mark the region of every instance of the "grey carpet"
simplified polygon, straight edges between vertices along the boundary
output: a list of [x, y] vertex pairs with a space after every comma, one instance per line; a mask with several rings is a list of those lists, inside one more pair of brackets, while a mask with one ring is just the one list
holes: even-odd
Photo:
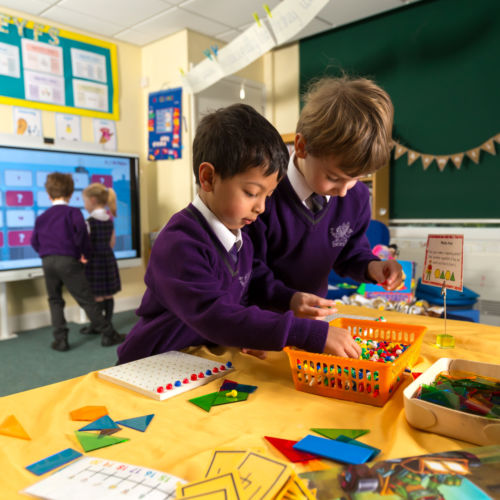
[[[83, 325], [69, 323], [70, 330], [69, 337], [70, 350], [65, 352], [58, 352], [51, 349], [50, 344], [52, 340], [52, 328], [46, 327], [18, 333], [18, 337], [0, 342], [0, 396], [6, 395], [27, 390], [83, 375], [89, 372], [114, 365], [117, 360], [116, 350], [117, 346], [101, 347], [99, 335], [83, 335], [78, 332]], [[134, 311], [117, 312], [113, 317], [113, 324], [116, 330], [122, 333], [128, 333], [137, 320]]]

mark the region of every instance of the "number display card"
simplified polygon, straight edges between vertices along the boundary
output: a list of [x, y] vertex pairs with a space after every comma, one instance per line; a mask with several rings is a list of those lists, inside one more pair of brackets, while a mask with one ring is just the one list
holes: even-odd
[[215, 379], [223, 376], [228, 372], [234, 370], [230, 361], [225, 364], [196, 356], [176, 351], [171, 351], [98, 371], [99, 377], [158, 400], [164, 400], [208, 383]]
[[463, 247], [464, 239], [463, 235], [451, 234], [453, 235], [429, 235], [428, 237], [423, 271], [422, 282], [424, 284], [448, 288], [459, 291], [463, 291]]

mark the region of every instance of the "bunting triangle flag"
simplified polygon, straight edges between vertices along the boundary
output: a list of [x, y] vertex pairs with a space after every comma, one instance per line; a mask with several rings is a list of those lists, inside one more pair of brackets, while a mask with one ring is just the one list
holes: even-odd
[[408, 160], [408, 166], [412, 165], [420, 156], [420, 154], [414, 151], [410, 150], [408, 150], [408, 156], [407, 154]]
[[432, 155], [422, 155], [421, 159], [423, 166], [424, 170], [426, 170], [434, 160], [436, 156]]
[[7, 436], [14, 437], [27, 440], [31, 440], [30, 436], [29, 436], [20, 423], [14, 415], [9, 415], [0, 425], [0, 433]]
[[108, 409], [104, 406], [85, 406], [73, 411], [69, 413], [72, 420], [79, 421], [94, 421], [99, 418], [103, 416], [108, 415]]
[[438, 167], [440, 171], [443, 171], [445, 167], [448, 162], [449, 158], [449, 156], [436, 156], [436, 160]]
[[311, 428], [311, 430], [317, 433], [330, 439], [336, 439], [342, 435], [352, 439], [356, 439], [356, 438], [368, 433], [370, 431], [367, 429], [339, 429], [317, 428]]
[[490, 139], [484, 143], [481, 147], [481, 149], [482, 149], [493, 155], [496, 155], [496, 151], [494, 141], [493, 139]]
[[120, 427], [107, 415], [102, 417], [79, 429], [79, 431], [101, 430], [106, 429], [115, 429]]
[[466, 152], [466, 154], [473, 162], [477, 164], [479, 163], [480, 153], [479, 154], [480, 149], [479, 147], [470, 150]]
[[130, 438], [125, 438], [110, 436], [106, 436], [100, 437], [98, 434], [86, 432], [75, 431], [75, 434], [80, 444], [85, 452], [88, 452], [97, 449], [128, 441]]
[[394, 152], [394, 159], [397, 159], [404, 155], [408, 150], [403, 146], [399, 144], [396, 144]]
[[132, 418], [116, 421], [116, 424], [118, 424], [140, 431], [144, 433], [155, 414], [150, 414], [148, 415]]
[[464, 155], [464, 153], [456, 153], [451, 156], [451, 159], [452, 161], [459, 170], [461, 167]]

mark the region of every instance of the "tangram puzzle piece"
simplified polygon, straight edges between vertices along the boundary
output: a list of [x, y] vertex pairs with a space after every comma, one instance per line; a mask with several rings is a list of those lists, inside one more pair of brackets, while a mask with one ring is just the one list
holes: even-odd
[[100, 438], [106, 436], [108, 436], [120, 431], [122, 429], [118, 427], [119, 428], [106, 429], [102, 429], [99, 434], [98, 437]]
[[305, 462], [319, 458], [317, 457], [319, 456], [299, 451], [294, 449], [293, 447], [297, 442], [297, 441], [278, 438], [266, 436], [263, 436], [268, 442], [276, 448], [285, 456], [292, 462]]
[[70, 412], [70, 416], [72, 420], [79, 421], [94, 421], [108, 414], [108, 409], [104, 406], [85, 406]]
[[413, 380], [417, 379], [421, 374], [422, 376], [422, 372], [412, 372], [411, 374], [413, 378]]
[[362, 464], [369, 460], [373, 454], [373, 450], [352, 444], [330, 439], [323, 438], [311, 435], [306, 436], [293, 447], [298, 450], [316, 454], [329, 459], [344, 463], [353, 464]]
[[330, 439], [337, 439], [341, 435], [354, 439], [368, 433], [370, 431], [367, 429], [339, 429], [317, 428], [311, 428], [311, 430], [321, 435]]
[[212, 406], [215, 406], [243, 401], [247, 399], [249, 394], [245, 392], [237, 392], [235, 397], [228, 395], [233, 391], [220, 391], [195, 398], [188, 400], [192, 403], [198, 406], [208, 412]]
[[106, 415], [79, 429], [79, 431], [101, 430], [108, 429], [119, 429], [119, 426], [107, 415]]
[[123, 438], [108, 436], [99, 437], [99, 435], [93, 433], [74, 431], [77, 438], [85, 452], [86, 452], [124, 442], [129, 440], [129, 438]]
[[236, 382], [229, 380], [225, 379], [227, 380], [224, 380], [222, 385], [220, 389], [219, 388], [220, 391], [229, 390], [235, 390], [239, 392], [253, 393], [259, 387], [251, 385], [240, 384]]
[[340, 435], [336, 440], [365, 448], [370, 449], [371, 449], [373, 453], [372, 454], [369, 458], [368, 460], [370, 461], [374, 459], [380, 452], [381, 450], [379, 449], [358, 441], [356, 440], [343, 435]]
[[78, 458], [83, 455], [79, 452], [70, 448], [68, 448], [62, 451], [45, 458], [30, 465], [26, 466], [26, 469], [36, 475], [41, 475], [60, 466], [65, 464]]
[[145, 432], [149, 424], [153, 418], [155, 414], [149, 414], [149, 415], [116, 421], [116, 423], [142, 432]]
[[0, 425], [0, 434], [27, 440], [31, 440], [30, 436], [27, 433], [14, 415], [9, 415]]

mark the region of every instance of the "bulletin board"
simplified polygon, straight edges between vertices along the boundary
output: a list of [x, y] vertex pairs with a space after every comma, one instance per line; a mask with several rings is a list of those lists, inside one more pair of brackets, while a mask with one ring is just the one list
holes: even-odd
[[[492, 48], [500, 46], [500, 4], [495, 0], [476, 2], [472, 10], [469, 0], [429, 0], [410, 4], [364, 20], [300, 41], [300, 85], [303, 92], [311, 79], [326, 76], [339, 76], [344, 71], [353, 76], [363, 76], [373, 79], [389, 93], [394, 104], [395, 114], [393, 137], [409, 148], [434, 155], [444, 155], [474, 148], [499, 132], [500, 102], [498, 95], [499, 68], [497, 51]], [[495, 155], [482, 151], [478, 165], [466, 158], [459, 170], [450, 162], [441, 172], [434, 161], [425, 171], [420, 161], [408, 165], [407, 155], [390, 162], [390, 219], [500, 219], [500, 199], [497, 192], [500, 181], [500, 148], [497, 144]]]
[[0, 103], [6, 104], [115, 120], [119, 119], [117, 62], [116, 45], [83, 35], [14, 18], [0, 13]]

